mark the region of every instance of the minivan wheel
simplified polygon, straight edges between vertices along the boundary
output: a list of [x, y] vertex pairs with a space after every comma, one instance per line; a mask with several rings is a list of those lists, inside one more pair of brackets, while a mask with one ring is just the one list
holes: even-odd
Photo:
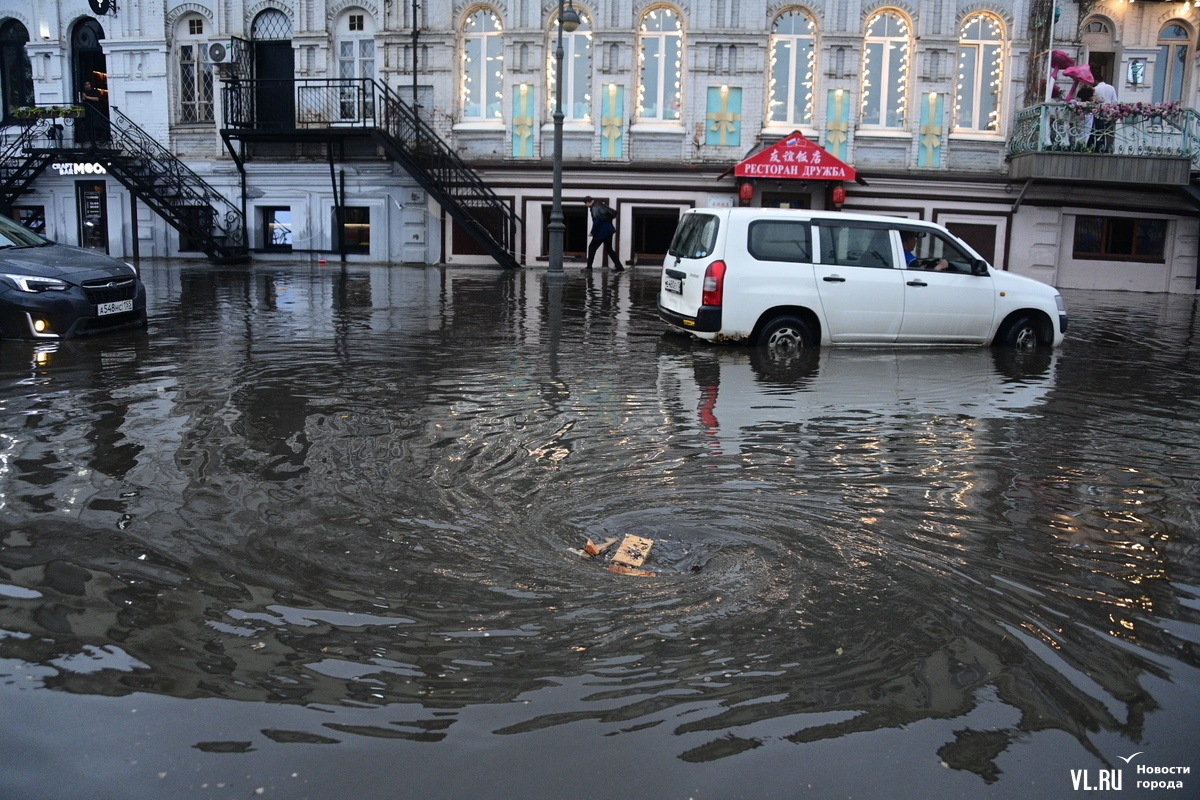
[[795, 353], [815, 346], [816, 343], [806, 323], [794, 316], [782, 316], [772, 320], [763, 327], [758, 335], [757, 344], [773, 354], [784, 354]]
[[1006, 330], [1000, 341], [1000, 345], [1022, 351], [1029, 351], [1038, 348], [1041, 343], [1037, 325], [1031, 318], [1024, 316], [1014, 321]]

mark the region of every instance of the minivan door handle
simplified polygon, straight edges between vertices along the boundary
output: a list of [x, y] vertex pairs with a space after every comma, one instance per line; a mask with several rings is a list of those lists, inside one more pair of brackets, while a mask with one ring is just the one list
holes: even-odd
[[845, 278], [838, 276], [825, 276], [822, 280], [826, 282], [845, 282]]
[[915, 279], [907, 282], [907, 286], [920, 287], [924, 287], [929, 285], [927, 283], [919, 279]]

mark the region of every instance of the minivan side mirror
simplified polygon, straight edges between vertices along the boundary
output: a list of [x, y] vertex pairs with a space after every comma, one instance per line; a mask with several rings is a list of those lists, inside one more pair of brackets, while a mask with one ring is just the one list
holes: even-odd
[[976, 259], [971, 262], [971, 274], [979, 276], [984, 276], [988, 274], [988, 266], [987, 262], [981, 259]]

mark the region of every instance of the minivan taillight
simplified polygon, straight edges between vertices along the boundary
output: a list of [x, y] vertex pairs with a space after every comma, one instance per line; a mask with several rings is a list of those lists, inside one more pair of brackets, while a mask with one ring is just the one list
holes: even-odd
[[705, 276], [703, 282], [702, 305], [707, 306], [722, 306], [723, 288], [723, 282], [726, 269], [726, 264], [722, 261], [715, 261], [706, 268]]

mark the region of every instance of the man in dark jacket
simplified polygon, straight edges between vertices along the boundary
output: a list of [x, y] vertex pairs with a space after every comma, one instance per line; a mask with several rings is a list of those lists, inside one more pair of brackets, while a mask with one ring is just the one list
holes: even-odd
[[591, 239], [588, 249], [587, 270], [591, 270], [596, 252], [603, 246], [605, 253], [605, 257], [611, 258], [615, 271], [622, 271], [623, 267], [614, 251], [612, 239], [616, 231], [613, 221], [617, 214], [603, 202], [598, 203], [590, 196], [585, 198], [585, 204], [590, 211], [592, 220]]

